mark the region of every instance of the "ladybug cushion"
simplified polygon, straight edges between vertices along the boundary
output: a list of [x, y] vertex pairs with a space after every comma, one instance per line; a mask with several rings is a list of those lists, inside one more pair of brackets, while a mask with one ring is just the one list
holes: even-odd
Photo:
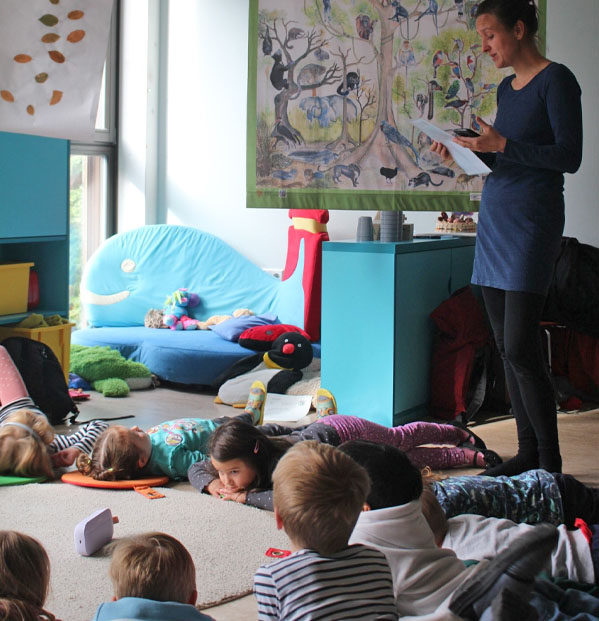
[[240, 335], [238, 343], [242, 346], [257, 351], [269, 351], [277, 337], [286, 332], [297, 332], [301, 334], [310, 341], [309, 335], [299, 327], [287, 324], [272, 324], [252, 327], [247, 329]]

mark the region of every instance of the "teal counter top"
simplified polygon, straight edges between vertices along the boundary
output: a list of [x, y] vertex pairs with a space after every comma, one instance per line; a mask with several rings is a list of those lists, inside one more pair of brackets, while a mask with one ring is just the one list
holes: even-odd
[[461, 237], [448, 235], [432, 238], [415, 238], [409, 241], [390, 242], [372, 241], [367, 242], [351, 240], [331, 241], [323, 243], [323, 252], [350, 252], [396, 254], [426, 251], [436, 249], [445, 249], [452, 248], [467, 247], [475, 245], [476, 237]]

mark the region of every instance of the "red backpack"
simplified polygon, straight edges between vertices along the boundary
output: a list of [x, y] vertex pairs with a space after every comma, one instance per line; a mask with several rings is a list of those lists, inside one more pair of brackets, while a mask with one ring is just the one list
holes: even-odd
[[434, 344], [431, 368], [430, 413], [434, 417], [451, 420], [461, 415], [465, 422], [471, 419], [481, 406], [485, 396], [492, 356], [493, 340], [482, 309], [469, 286], [458, 290], [449, 298], [440, 304], [430, 315], [438, 329]]

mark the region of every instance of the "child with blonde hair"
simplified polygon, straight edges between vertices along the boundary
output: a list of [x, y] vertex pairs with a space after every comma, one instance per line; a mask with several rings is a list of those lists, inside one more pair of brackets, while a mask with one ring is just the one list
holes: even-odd
[[112, 601], [100, 604], [92, 621], [109, 621], [121, 619], [148, 621], [154, 619], [168, 619], [174, 621], [213, 621], [213, 618], [199, 612], [195, 607], [197, 598], [195, 565], [188, 551], [182, 543], [170, 535], [158, 532], [150, 532], [127, 538], [116, 544], [110, 567], [110, 575], [114, 590]]
[[258, 604], [259, 619], [348, 619], [397, 619], [389, 566], [383, 553], [363, 545], [348, 545], [348, 540], [368, 495], [370, 484], [367, 472], [346, 455], [329, 445], [307, 440], [292, 447], [279, 462], [273, 474], [275, 519], [278, 529], [284, 529], [291, 541], [293, 553], [289, 556], [259, 568], [254, 578], [254, 589]]
[[50, 563], [48, 555], [39, 541], [27, 535], [14, 531], [0, 531], [0, 620], [13, 621], [40, 621], [45, 620], [54, 621], [56, 617], [43, 609], [49, 590], [50, 578]]
[[221, 417], [214, 419], [184, 418], [164, 422], [145, 431], [136, 426], [129, 428], [119, 425], [109, 427], [98, 437], [91, 455], [82, 455], [76, 460], [79, 471], [98, 480], [132, 479], [152, 475], [165, 475], [173, 479], [185, 479], [191, 465], [198, 461], [207, 459], [210, 440], [215, 431], [228, 421], [237, 420], [242, 421], [250, 428], [263, 422], [265, 388], [263, 382], [257, 381], [251, 387], [248, 401], [243, 414], [235, 417]]
[[97, 437], [109, 425], [102, 421], [93, 421], [85, 425], [78, 432], [68, 435], [55, 434], [45, 415], [35, 404], [30, 397], [19, 371], [5, 348], [0, 344], [0, 474], [10, 474], [18, 476], [39, 476], [54, 478], [56, 468], [72, 465], [80, 453], [90, 453]]

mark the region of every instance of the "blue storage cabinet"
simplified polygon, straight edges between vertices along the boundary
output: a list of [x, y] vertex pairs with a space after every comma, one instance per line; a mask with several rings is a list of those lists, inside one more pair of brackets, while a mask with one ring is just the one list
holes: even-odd
[[[47, 315], [54, 314], [68, 316], [69, 304], [68, 286], [69, 276], [69, 142], [66, 140], [0, 132], [0, 263], [33, 261], [39, 278], [40, 294], [40, 305], [31, 311]], [[26, 317], [28, 313], [0, 316], [0, 324], [15, 323]], [[11, 292], [0, 292], [2, 296]]]
[[386, 426], [401, 424], [427, 415], [430, 379], [430, 365], [434, 333], [434, 326], [429, 314], [452, 293], [470, 282], [474, 255], [475, 238], [447, 236], [436, 239], [418, 239], [408, 242], [387, 243], [379, 242], [324, 242], [323, 247], [322, 339], [321, 384], [335, 395], [339, 413], [359, 416]]

